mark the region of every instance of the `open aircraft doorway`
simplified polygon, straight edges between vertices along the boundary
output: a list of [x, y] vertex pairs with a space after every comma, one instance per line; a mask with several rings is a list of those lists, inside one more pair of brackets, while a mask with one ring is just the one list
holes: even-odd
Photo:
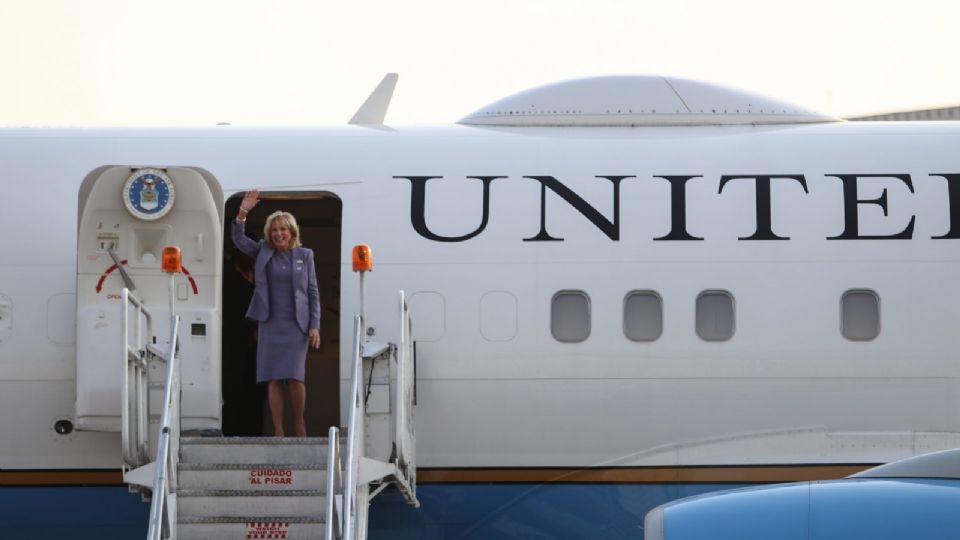
[[[340, 251], [342, 203], [335, 195], [327, 192], [277, 192], [261, 191], [261, 201], [248, 216], [245, 229], [248, 236], [258, 240], [262, 238], [266, 218], [275, 211], [282, 210], [293, 214], [299, 225], [303, 246], [313, 250], [320, 294], [322, 344], [319, 350], [309, 349], [306, 362], [307, 401], [305, 414], [308, 436], [324, 436], [329, 426], [339, 424]], [[231, 222], [236, 217], [243, 194], [239, 193], [229, 198], [225, 205], [223, 286], [223, 341], [222, 345], [223, 433], [227, 436], [258, 436], [272, 433], [272, 424], [266, 404], [266, 384], [256, 384], [257, 323], [247, 320], [245, 315], [253, 290], [253, 261], [235, 248], [230, 237]], [[293, 433], [294, 429], [287, 414], [285, 433]]]

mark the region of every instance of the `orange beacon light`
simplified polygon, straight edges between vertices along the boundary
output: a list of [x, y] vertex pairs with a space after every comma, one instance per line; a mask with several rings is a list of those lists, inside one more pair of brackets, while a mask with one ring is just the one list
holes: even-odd
[[167, 273], [182, 273], [182, 257], [180, 248], [176, 246], [167, 246], [163, 248], [162, 257], [162, 270]]
[[354, 247], [352, 253], [352, 265], [353, 271], [365, 272], [372, 270], [372, 252], [370, 247], [365, 244], [359, 244]]

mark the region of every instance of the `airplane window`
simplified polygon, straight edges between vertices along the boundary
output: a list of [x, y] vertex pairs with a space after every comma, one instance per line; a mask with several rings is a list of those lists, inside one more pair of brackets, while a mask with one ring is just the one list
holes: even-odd
[[623, 324], [625, 337], [633, 341], [654, 341], [659, 338], [662, 332], [663, 320], [662, 299], [655, 291], [632, 291], [625, 297], [624, 304]]
[[60, 293], [49, 297], [47, 304], [47, 336], [51, 342], [59, 344], [76, 344], [76, 295], [72, 293]]
[[715, 290], [702, 292], [696, 299], [696, 334], [705, 341], [725, 341], [731, 339], [734, 333], [735, 327], [734, 301], [732, 295], [728, 291]]
[[412, 319], [413, 333], [414, 340], [428, 342], [439, 341], [445, 333], [445, 298], [439, 292], [427, 291], [417, 291], [410, 296], [409, 305]]
[[843, 294], [841, 301], [841, 332], [845, 338], [855, 341], [867, 341], [875, 339], [879, 335], [880, 327], [879, 297], [873, 290], [849, 290]]
[[590, 319], [590, 308], [589, 297], [582, 291], [561, 291], [555, 294], [552, 301], [551, 318], [551, 331], [554, 338], [559, 341], [568, 343], [585, 341], [591, 332]]
[[480, 327], [481, 335], [488, 341], [500, 342], [512, 340], [516, 336], [517, 330], [517, 301], [514, 295], [505, 291], [489, 291], [482, 296], [480, 304]]
[[4, 294], [0, 294], [0, 344], [10, 338], [12, 331], [12, 303], [10, 297]]

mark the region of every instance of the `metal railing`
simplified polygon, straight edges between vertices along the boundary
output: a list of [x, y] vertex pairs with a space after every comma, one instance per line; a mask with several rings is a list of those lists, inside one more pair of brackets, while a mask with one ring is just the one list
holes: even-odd
[[148, 536], [148, 540], [159, 540], [163, 538], [174, 538], [176, 525], [176, 509], [171, 507], [170, 495], [176, 493], [177, 468], [180, 432], [180, 368], [176, 353], [176, 346], [178, 338], [179, 316], [172, 316], [169, 349], [166, 356], [167, 376], [164, 388], [164, 402], [160, 425], [152, 497]]
[[[339, 430], [332, 426], [329, 431], [328, 465], [325, 538], [331, 540], [338, 538], [352, 540], [357, 537], [359, 464], [364, 440], [365, 399], [363, 393], [363, 348], [364, 321], [362, 316], [355, 316], [351, 355], [352, 361], [351, 383], [347, 401], [349, 408], [348, 414], [346, 452], [341, 451], [339, 440]], [[400, 291], [400, 301], [401, 333], [397, 356], [395, 401], [394, 406], [394, 438], [397, 470], [403, 475], [402, 481], [404, 494], [413, 505], [418, 506], [415, 495], [416, 473], [413, 415], [414, 387], [412, 325], [404, 291]], [[342, 504], [338, 515], [335, 504], [338, 481], [342, 489]], [[340, 531], [334, 530], [340, 524]]]
[[342, 534], [341, 523], [338, 507], [335, 503], [336, 493], [343, 488], [343, 474], [341, 458], [341, 450], [339, 442], [339, 429], [335, 426], [331, 426], [328, 433], [328, 449], [325, 510], [325, 540], [333, 540], [341, 538]]
[[[149, 425], [148, 398], [147, 344], [145, 336], [153, 336], [152, 316], [141, 301], [127, 288], [121, 290], [122, 306], [123, 364], [125, 368], [123, 372], [122, 385], [123, 406], [121, 408], [121, 422], [122, 454], [125, 465], [132, 467], [138, 467], [147, 463], [149, 451], [149, 442], [147, 430]], [[130, 324], [131, 306], [135, 315], [135, 333], [132, 346], [130, 340]], [[146, 325], [146, 333], [144, 333], [144, 321]]]
[[358, 446], [364, 443], [363, 427], [365, 414], [365, 406], [361, 388], [362, 374], [361, 333], [363, 322], [360, 316], [355, 316], [352, 349], [352, 365], [351, 386], [348, 401], [349, 406], [346, 460], [346, 472], [344, 476], [342, 530], [344, 540], [353, 540], [355, 533], [359, 460], [360, 456]]
[[414, 348], [412, 336], [412, 324], [409, 307], [406, 300], [404, 291], [399, 291], [400, 311], [400, 340], [398, 348], [396, 371], [396, 385], [393, 408], [395, 455], [397, 469], [401, 476], [398, 480], [401, 490], [411, 505], [420, 507], [416, 497], [416, 444], [413, 409], [415, 401]]

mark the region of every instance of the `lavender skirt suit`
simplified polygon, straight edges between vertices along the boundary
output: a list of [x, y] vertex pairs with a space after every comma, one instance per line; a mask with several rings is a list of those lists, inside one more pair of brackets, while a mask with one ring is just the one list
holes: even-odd
[[312, 249], [299, 247], [283, 252], [277, 252], [266, 240], [255, 241], [245, 235], [244, 224], [232, 221], [232, 240], [240, 251], [255, 259], [254, 270], [254, 293], [246, 314], [247, 319], [259, 322], [257, 354], [257, 383], [273, 380], [292, 379], [304, 381], [309, 328], [320, 328], [320, 303]]

